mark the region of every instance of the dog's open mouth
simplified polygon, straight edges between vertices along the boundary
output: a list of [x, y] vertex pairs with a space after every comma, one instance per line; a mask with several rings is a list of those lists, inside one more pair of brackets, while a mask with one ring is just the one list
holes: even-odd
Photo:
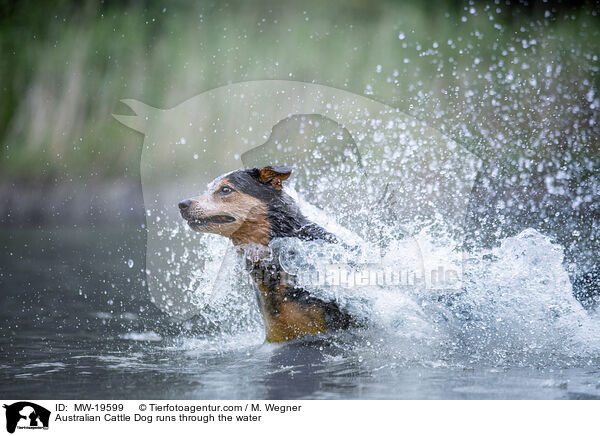
[[198, 218], [185, 218], [190, 226], [203, 226], [209, 224], [224, 224], [234, 222], [236, 218], [226, 215], [217, 215], [213, 216]]

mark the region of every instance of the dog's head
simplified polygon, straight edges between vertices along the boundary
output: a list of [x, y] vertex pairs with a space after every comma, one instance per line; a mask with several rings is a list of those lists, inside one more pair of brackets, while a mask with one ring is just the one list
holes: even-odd
[[230, 238], [235, 245], [250, 244], [268, 245], [271, 234], [271, 224], [269, 218], [269, 210], [281, 203], [283, 205], [285, 201], [281, 183], [290, 176], [292, 170], [288, 167], [265, 167], [260, 169], [255, 168], [237, 170], [219, 177], [210, 183], [206, 192], [199, 196], [181, 201], [178, 205], [182, 216], [193, 230], [217, 234]]

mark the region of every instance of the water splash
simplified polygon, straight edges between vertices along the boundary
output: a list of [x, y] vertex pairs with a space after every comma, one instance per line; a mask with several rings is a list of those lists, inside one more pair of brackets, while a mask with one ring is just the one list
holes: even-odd
[[[497, 248], [467, 253], [459, 249], [460, 244], [447, 235], [442, 235], [429, 226], [412, 237], [387, 241], [385, 248], [345, 231], [345, 245], [285, 238], [273, 240], [271, 247], [280, 257], [282, 265], [288, 272], [296, 273], [298, 284], [320, 299], [333, 300], [366, 325], [365, 329], [334, 335], [331, 339], [355, 358], [370, 359], [390, 358], [396, 364], [405, 364], [465, 366], [480, 362], [492, 365], [560, 365], [569, 362], [590, 363], [600, 357], [600, 320], [594, 311], [586, 311], [575, 297], [563, 261], [563, 248], [535, 230], [528, 229], [513, 237], [505, 238]], [[203, 321], [213, 329], [211, 347], [231, 349], [227, 344], [240, 344], [235, 338], [254, 336], [259, 343], [264, 337], [261, 318], [253, 295], [253, 286], [244, 270], [241, 256], [232, 251], [229, 261], [219, 265], [210, 265], [210, 258], [220, 259], [221, 250], [231, 250], [225, 240], [216, 236], [200, 235], [196, 254], [191, 247], [183, 263], [204, 255], [208, 262], [190, 285], [191, 303], [201, 307]], [[237, 279], [222, 282], [214, 289], [203, 278], [216, 275]], [[329, 230], [344, 233], [339, 225], [329, 221]], [[321, 220], [314, 209], [307, 208], [313, 219]], [[443, 280], [448, 271], [453, 280]]]

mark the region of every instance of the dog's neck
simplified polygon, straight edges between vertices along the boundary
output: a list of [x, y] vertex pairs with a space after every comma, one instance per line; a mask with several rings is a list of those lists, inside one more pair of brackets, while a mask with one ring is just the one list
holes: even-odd
[[313, 297], [306, 291], [294, 285], [295, 277], [287, 273], [281, 266], [278, 251], [268, 244], [276, 237], [294, 237], [305, 240], [323, 239], [335, 243], [335, 237], [324, 229], [301, 215], [297, 215], [295, 220], [289, 221], [284, 225], [252, 227], [253, 232], [249, 232], [250, 227], [237, 232], [244, 238], [231, 238], [238, 250], [245, 258], [247, 268], [256, 286], [257, 297], [265, 323], [268, 341], [284, 341], [311, 334], [322, 333], [331, 328], [346, 328], [350, 323], [350, 317], [342, 312], [335, 303], [328, 303]]
[[279, 192], [276, 198], [272, 198], [266, 207], [254, 208], [248, 215], [240, 227], [229, 237], [235, 246], [256, 245], [268, 246], [271, 241], [275, 238], [295, 237], [304, 240], [324, 239], [328, 242], [337, 242], [335, 236], [313, 222], [303, 215], [298, 206], [292, 198], [284, 192]]
[[257, 218], [251, 218], [246, 220], [230, 237], [234, 246], [238, 247], [251, 246], [260, 246], [267, 247], [272, 238], [272, 234], [271, 227], [266, 219], [262, 217]]

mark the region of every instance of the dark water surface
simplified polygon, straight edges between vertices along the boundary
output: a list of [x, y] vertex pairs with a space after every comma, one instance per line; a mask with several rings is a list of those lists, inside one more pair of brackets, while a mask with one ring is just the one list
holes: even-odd
[[[600, 399], [600, 369], [594, 363], [584, 360], [570, 365], [483, 365], [478, 363], [446, 366], [443, 358], [437, 363], [410, 364], [400, 363], [385, 353], [364, 356], [347, 344], [323, 339], [278, 345], [263, 344], [255, 332], [227, 339], [214, 334], [210, 336], [201, 328], [173, 323], [151, 303], [144, 284], [145, 237], [142, 228], [116, 227], [110, 228], [45, 230], [5, 228], [0, 233], [0, 282], [2, 301], [0, 308], [0, 396], [13, 399], [309, 399], [375, 398], [380, 399]], [[350, 341], [363, 341], [359, 335]]]

